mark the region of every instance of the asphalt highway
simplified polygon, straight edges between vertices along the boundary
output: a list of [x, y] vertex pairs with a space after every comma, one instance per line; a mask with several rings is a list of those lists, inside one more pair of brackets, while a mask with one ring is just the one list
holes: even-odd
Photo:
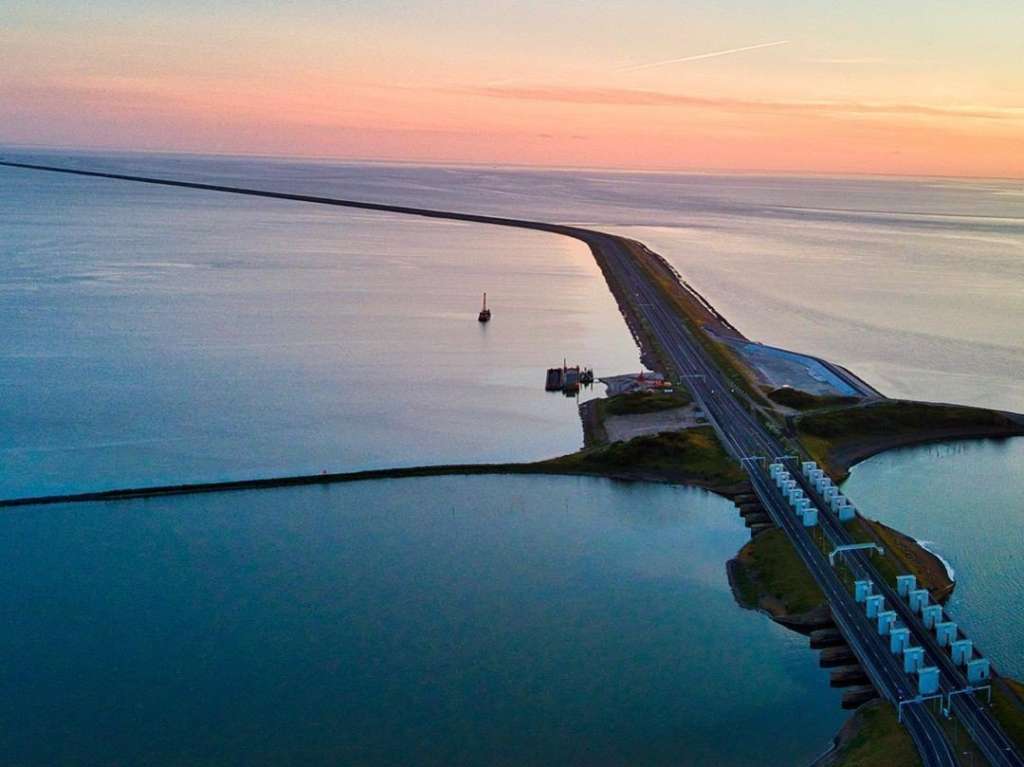
[[[784, 448], [751, 413], [731, 389], [729, 382], [657, 288], [650, 283], [627, 250], [614, 238], [604, 245], [618, 279], [628, 284], [652, 332], [686, 381], [729, 452], [742, 461], [756, 493], [775, 522], [784, 530], [828, 599], [839, 628], [879, 692], [896, 705], [916, 697], [916, 680], [903, 672], [902, 659], [890, 653], [888, 637], [879, 637], [875, 622], [867, 619], [861, 606], [856, 603], [765, 470], [764, 465], [784, 455]], [[873, 581], [889, 609], [895, 610], [917, 644], [925, 648], [926, 665], [938, 666], [943, 693], [964, 689], [968, 682], [935, 638], [860, 551], [844, 555], [856, 577]], [[1023, 765], [1021, 756], [986, 707], [972, 695], [954, 695], [951, 705], [961, 724], [992, 765]], [[955, 756], [938, 722], [921, 703], [903, 703], [902, 716], [925, 764], [956, 764]], [[832, 546], [854, 542], [820, 495], [802, 478], [799, 463], [794, 457], [783, 460], [818, 509], [819, 521]], [[759, 457], [767, 460], [743, 460]]]
[[[773, 520], [787, 535], [829, 601], [837, 625], [872, 682], [882, 695], [895, 704], [914, 697], [916, 690], [913, 680], [902, 671], [902, 662], [889, 651], [887, 638], [879, 637], [872, 622], [854, 600], [767, 473], [763, 465], [784, 454], [784, 449], [747, 411], [732, 391], [728, 381], [691, 334], [686, 324], [657, 288], [652, 285], [628, 251], [617, 238], [609, 237], [602, 249], [616, 278], [630, 290], [651, 331], [680, 373], [728, 451], [742, 463], [748, 474], [753, 488]], [[904, 704], [903, 718], [925, 765], [957, 765], [956, 757], [939, 724], [923, 704]], [[757, 457], [768, 460], [748, 460]]]

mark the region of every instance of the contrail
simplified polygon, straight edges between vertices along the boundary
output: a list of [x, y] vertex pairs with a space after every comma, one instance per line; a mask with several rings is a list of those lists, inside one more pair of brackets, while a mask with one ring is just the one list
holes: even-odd
[[787, 40], [781, 40], [731, 49], [712, 52], [656, 62], [621, 68], [615, 71], [624, 72], [635, 71], [650, 68], [658, 67], [666, 65], [705, 59], [758, 49], [781, 45], [791, 42]]

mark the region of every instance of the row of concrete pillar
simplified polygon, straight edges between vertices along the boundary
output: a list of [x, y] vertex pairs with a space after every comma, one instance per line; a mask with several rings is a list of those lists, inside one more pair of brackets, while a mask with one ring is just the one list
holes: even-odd
[[918, 589], [916, 576], [908, 574], [897, 577], [897, 587], [899, 595], [906, 598], [912, 611], [920, 613], [925, 627], [935, 631], [938, 644], [942, 647], [948, 647], [953, 661], [956, 665], [966, 669], [969, 684], [985, 683], [990, 677], [991, 671], [990, 661], [985, 658], [974, 658], [973, 641], [965, 637], [961, 639], [956, 622], [942, 620], [944, 615], [942, 606], [929, 604], [931, 594], [925, 589]]
[[[908, 628], [896, 624], [897, 615], [895, 611], [885, 609], [885, 600], [883, 595], [873, 594], [874, 583], [869, 580], [857, 580], [854, 584], [855, 601], [864, 604], [867, 617], [876, 619], [878, 634], [889, 636], [891, 652], [895, 655], [903, 655], [903, 671], [908, 674], [916, 674], [918, 681], [918, 694], [923, 695], [931, 695], [938, 691], [939, 677], [938, 668], [933, 666], [924, 666], [924, 648], [910, 646], [910, 632]], [[900, 589], [899, 579], [896, 587]]]
[[801, 465], [801, 469], [804, 475], [814, 486], [829, 505], [832, 512], [836, 514], [841, 522], [846, 522], [852, 520], [856, 513], [856, 509], [849, 500], [832, 482], [831, 478], [819, 467], [815, 461], [804, 461]]
[[[969, 684], [982, 684], [990, 678], [991, 670], [989, 659], [974, 657], [973, 642], [965, 637], [961, 639], [956, 622], [945, 620], [942, 606], [929, 604], [930, 596], [926, 589], [918, 589], [916, 576], [907, 574], [897, 576], [897, 594], [907, 600], [912, 611], [920, 614], [925, 628], [934, 631], [939, 647], [948, 648], [954, 663], [966, 669]], [[884, 610], [884, 597], [874, 594], [872, 581], [859, 580], [854, 583], [855, 601], [864, 603], [867, 617], [877, 619], [879, 635], [890, 635], [890, 649], [895, 654], [904, 654], [904, 670], [908, 673], [918, 673], [919, 693], [923, 695], [933, 693], [937, 688], [937, 672], [933, 675], [928, 667], [922, 667], [924, 649], [909, 647], [909, 629], [895, 627], [895, 612]]]
[[815, 527], [818, 523], [818, 509], [812, 506], [811, 502], [797, 482], [781, 463], [774, 463], [769, 466], [770, 475], [773, 479], [796, 513], [800, 517], [805, 527]]

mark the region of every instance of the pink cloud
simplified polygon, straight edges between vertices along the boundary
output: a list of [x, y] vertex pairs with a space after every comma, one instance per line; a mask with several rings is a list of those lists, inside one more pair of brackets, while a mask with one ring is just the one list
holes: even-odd
[[756, 100], [721, 97], [711, 97], [655, 91], [617, 88], [557, 86], [484, 86], [459, 88], [450, 91], [489, 98], [574, 104], [607, 105], [629, 107], [677, 107], [703, 108], [734, 112], [830, 114], [862, 115], [872, 114], [1004, 120], [1009, 119], [1024, 119], [1024, 107], [958, 106], [954, 107], [901, 103], [868, 103], [864, 102]]

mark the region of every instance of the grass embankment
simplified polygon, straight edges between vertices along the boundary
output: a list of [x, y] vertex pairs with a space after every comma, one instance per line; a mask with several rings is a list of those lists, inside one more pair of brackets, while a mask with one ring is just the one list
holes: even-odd
[[[743, 547], [730, 566], [734, 590], [740, 603], [747, 607], [763, 609], [777, 618], [791, 618], [819, 607], [826, 602], [821, 591], [781, 530], [773, 529], [759, 534]], [[920, 588], [928, 588], [936, 601], [945, 601], [952, 593], [954, 585], [941, 561], [911, 538], [879, 522], [859, 517], [847, 528], [857, 542], [876, 542], [884, 548], [886, 554], [873, 557], [873, 563], [881, 575], [895, 588], [897, 574], [916, 574]]]
[[[778, 619], [792, 618], [824, 605], [825, 599], [812, 577], [781, 530], [773, 529], [759, 534], [743, 547], [730, 566], [733, 588], [740, 603], [747, 607], [763, 609]], [[920, 587], [929, 589], [936, 601], [944, 601], [952, 593], [954, 586], [940, 560], [911, 538], [878, 522], [859, 517], [848, 527], [854, 539], [860, 542], [876, 542], [884, 548], [886, 554], [872, 558], [880, 574], [895, 587], [897, 574], [912, 573], [917, 576]]]
[[775, 403], [797, 410], [806, 410], [854, 404], [860, 401], [857, 397], [831, 396], [822, 396], [814, 395], [804, 391], [786, 386], [767, 391], [767, 396]]
[[603, 399], [596, 400], [602, 416], [644, 414], [682, 407], [692, 403], [692, 398], [685, 392], [676, 387], [671, 393], [652, 391], [626, 393]]
[[899, 721], [893, 705], [876, 700], [861, 706], [839, 733], [836, 750], [817, 763], [815, 767], [915, 767], [922, 764], [912, 740]]
[[980, 408], [899, 400], [888, 400], [882, 402], [810, 413], [798, 417], [796, 423], [798, 437], [811, 455], [838, 481], [846, 477], [850, 465], [871, 455], [893, 447], [950, 439], [973, 437], [1003, 437], [1024, 434], [1024, 422], [1005, 413]]
[[789, 617], [808, 612], [826, 603], [824, 596], [784, 533], [776, 527], [763, 532], [750, 540], [739, 552], [730, 567], [734, 591], [742, 606], [764, 610], [777, 618]]
[[608, 417], [642, 415], [684, 407], [692, 402], [690, 394], [678, 386], [671, 392], [634, 392], [586, 401], [579, 407], [584, 434], [584, 445], [586, 449], [610, 442], [605, 423]]
[[601, 445], [532, 465], [539, 469], [554, 473], [591, 474], [625, 478], [650, 479], [702, 485], [711, 488], [726, 488], [741, 483], [745, 477], [738, 464], [727, 455], [710, 427], [701, 427], [678, 432], [663, 432], [656, 435], [642, 436], [628, 441]]
[[939, 558], [922, 547], [918, 542], [902, 533], [875, 520], [868, 519], [858, 515], [848, 528], [851, 535], [857, 542], [876, 542], [886, 551], [884, 555], [873, 557], [873, 564], [890, 585], [896, 587], [896, 575], [909, 573], [916, 575], [919, 588], [927, 588], [935, 601], [943, 602], [952, 594], [955, 584], [949, 577], [947, 570]]
[[1005, 677], [999, 677], [994, 680], [992, 688], [992, 699], [993, 713], [1008, 736], [1012, 739], [1019, 749], [1024, 750], [1024, 684], [1016, 680]]
[[[1008, 737], [1016, 746], [1018, 750], [1024, 751], [1024, 684], [1016, 680], [993, 673], [991, 684], [991, 712]], [[989, 764], [977, 744], [973, 743], [965, 735], [963, 726], [955, 715], [948, 719], [942, 717], [938, 719], [948, 739], [959, 744], [960, 764]], [[984, 691], [975, 692], [975, 697], [984, 704], [986, 697]], [[929, 708], [938, 712], [932, 703]]]

